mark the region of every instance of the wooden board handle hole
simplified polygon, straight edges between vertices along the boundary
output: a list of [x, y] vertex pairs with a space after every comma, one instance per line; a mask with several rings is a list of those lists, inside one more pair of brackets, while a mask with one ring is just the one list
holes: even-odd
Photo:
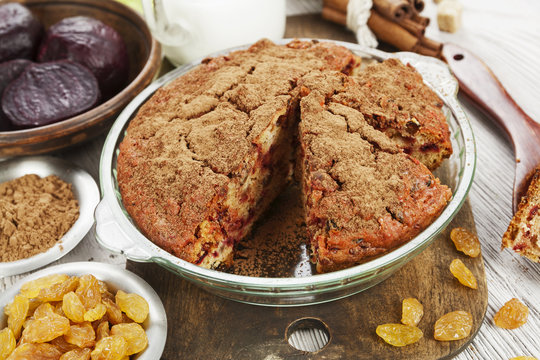
[[289, 345], [298, 350], [313, 353], [321, 350], [329, 344], [330, 340], [330, 332], [328, 327], [322, 320], [315, 318], [300, 318], [289, 324], [286, 330], [286, 338]]

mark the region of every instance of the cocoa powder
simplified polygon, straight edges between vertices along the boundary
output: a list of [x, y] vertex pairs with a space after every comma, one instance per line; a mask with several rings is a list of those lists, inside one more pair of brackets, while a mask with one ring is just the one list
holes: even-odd
[[56, 244], [59, 239], [70, 229], [79, 216], [79, 205], [72, 192], [71, 185], [65, 182], [56, 176], [52, 175], [42, 178], [34, 174], [29, 174], [0, 184], [0, 261], [5, 262], [14, 261], [30, 257], [47, 250]]

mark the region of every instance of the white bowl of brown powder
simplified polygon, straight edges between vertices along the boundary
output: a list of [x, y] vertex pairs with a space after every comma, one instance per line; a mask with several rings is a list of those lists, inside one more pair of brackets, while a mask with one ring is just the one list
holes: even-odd
[[68, 253], [82, 240], [93, 224], [93, 211], [99, 200], [99, 192], [96, 182], [86, 171], [60, 159], [46, 156], [19, 158], [0, 162], [0, 277], [23, 273], [46, 265]]

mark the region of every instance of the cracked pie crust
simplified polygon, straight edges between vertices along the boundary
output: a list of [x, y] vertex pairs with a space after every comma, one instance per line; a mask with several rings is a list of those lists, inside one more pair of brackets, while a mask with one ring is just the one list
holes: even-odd
[[[314, 260], [318, 271], [325, 272], [347, 267], [386, 251], [414, 237], [438, 216], [451, 196], [450, 190], [431, 174], [430, 170], [451, 154], [448, 126], [442, 114], [440, 100], [424, 84], [413, 68], [401, 65], [411, 76], [403, 81], [413, 83], [417, 101], [429, 103], [429, 111], [417, 110], [403, 100], [374, 100], [359, 70], [360, 59], [344, 47], [322, 42], [293, 41], [284, 47], [262, 39], [248, 49], [205, 60], [198, 66], [157, 91], [141, 108], [129, 125], [120, 147], [117, 163], [118, 182], [124, 206], [142, 232], [157, 245], [186, 261], [209, 268], [232, 265], [234, 246], [248, 234], [253, 224], [291, 180], [294, 171], [302, 184], [304, 205]], [[392, 110], [384, 106], [400, 101], [400, 113], [384, 123], [367, 102], [387, 110], [386, 118], [391, 118]], [[411, 147], [416, 134], [434, 134], [428, 141], [437, 144], [424, 149]], [[382, 62], [380, 72], [392, 72], [394, 64]], [[418, 159], [413, 156], [418, 152], [430, 155]]]

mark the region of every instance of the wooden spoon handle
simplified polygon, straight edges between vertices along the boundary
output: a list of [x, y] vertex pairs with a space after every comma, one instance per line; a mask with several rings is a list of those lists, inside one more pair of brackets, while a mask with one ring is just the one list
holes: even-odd
[[460, 84], [460, 90], [464, 93], [482, 110], [492, 119], [496, 121], [508, 134], [513, 144], [516, 158], [516, 168], [514, 184], [514, 190], [513, 207], [515, 212], [521, 196], [525, 192], [527, 185], [527, 180], [533, 169], [540, 164], [540, 125], [530, 118], [517, 104], [506, 91], [497, 78], [485, 64], [468, 51], [454, 44], [446, 43], [443, 48], [442, 54]]
[[525, 135], [523, 132], [528, 130], [527, 122], [533, 121], [515, 102], [506, 91], [500, 82], [492, 72], [483, 62], [468, 51], [454, 44], [446, 43], [443, 48], [443, 56], [460, 84], [460, 89], [478, 106], [501, 125], [511, 138], [515, 145], [516, 141], [521, 137]]

